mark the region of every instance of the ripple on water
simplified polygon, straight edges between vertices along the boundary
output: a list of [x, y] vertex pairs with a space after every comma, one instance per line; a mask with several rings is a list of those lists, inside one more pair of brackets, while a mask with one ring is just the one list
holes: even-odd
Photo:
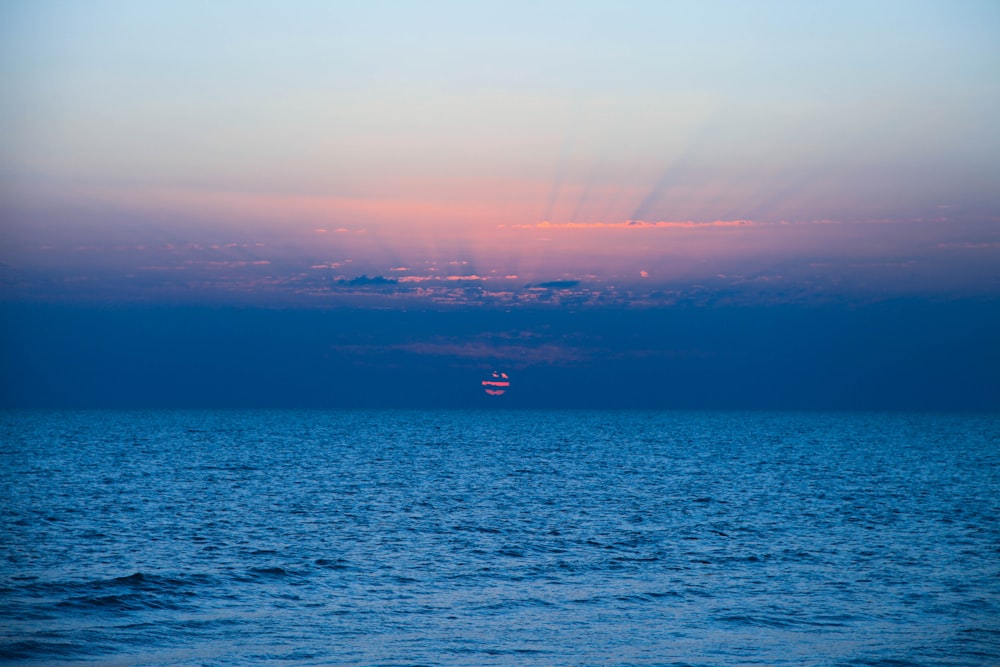
[[104, 664], [235, 665], [256, 661], [289, 664], [520, 665], [524, 664], [789, 665], [1000, 665], [1000, 505], [1000, 418], [969, 416], [533, 412], [483, 415], [471, 412], [138, 412], [134, 413], [8, 413], [0, 423], [0, 487], [5, 489], [0, 525], [0, 659], [37, 664], [90, 660]]

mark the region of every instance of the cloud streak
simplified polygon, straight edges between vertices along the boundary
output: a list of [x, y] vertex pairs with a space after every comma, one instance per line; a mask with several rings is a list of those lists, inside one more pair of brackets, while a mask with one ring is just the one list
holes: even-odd
[[690, 221], [664, 221], [630, 220], [619, 222], [574, 222], [554, 223], [547, 221], [530, 224], [511, 225], [510, 227], [516, 229], [579, 229], [583, 230], [596, 229], [623, 229], [634, 230], [658, 228], [685, 229], [699, 229], [745, 227], [754, 226], [760, 224], [749, 220], [737, 219], [739, 220], [718, 220], [706, 222]]
[[413, 355], [497, 362], [502, 362], [513, 368], [522, 368], [528, 365], [545, 364], [566, 364], [584, 361], [592, 357], [596, 351], [573, 347], [557, 343], [544, 343], [536, 345], [510, 344], [499, 345], [486, 341], [422, 341], [389, 345], [335, 345], [330, 347], [335, 351], [356, 356], [393, 354], [400, 352]]

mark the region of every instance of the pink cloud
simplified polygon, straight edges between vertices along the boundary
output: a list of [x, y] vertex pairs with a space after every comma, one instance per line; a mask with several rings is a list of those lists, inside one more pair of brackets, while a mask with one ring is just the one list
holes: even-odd
[[743, 219], [735, 220], [719, 220], [707, 222], [685, 221], [658, 221], [630, 220], [612, 223], [604, 222], [576, 222], [554, 223], [547, 221], [532, 224], [512, 225], [512, 228], [527, 229], [631, 229], [670, 228], [693, 229], [727, 227], [743, 227], [757, 224], [752, 221]]

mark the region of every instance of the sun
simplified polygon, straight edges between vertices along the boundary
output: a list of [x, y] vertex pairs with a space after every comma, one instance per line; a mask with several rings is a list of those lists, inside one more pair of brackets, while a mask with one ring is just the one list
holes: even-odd
[[510, 382], [509, 377], [506, 372], [497, 371], [493, 371], [490, 376], [481, 383], [486, 393], [491, 396], [500, 396], [504, 394], [510, 386]]

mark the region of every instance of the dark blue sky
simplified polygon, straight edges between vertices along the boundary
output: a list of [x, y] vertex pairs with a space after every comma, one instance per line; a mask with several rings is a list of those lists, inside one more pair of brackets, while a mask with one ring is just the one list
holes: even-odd
[[[230, 306], [4, 305], [2, 312], [2, 403], [6, 406], [57, 407], [537, 407], [572, 408], [1000, 410], [1000, 300], [931, 301], [911, 299], [859, 305], [682, 306], [658, 309], [541, 307], [510, 312], [490, 308], [441, 310], [236, 308]], [[511, 373], [512, 390], [495, 399], [484, 395], [479, 383], [495, 367]]]

